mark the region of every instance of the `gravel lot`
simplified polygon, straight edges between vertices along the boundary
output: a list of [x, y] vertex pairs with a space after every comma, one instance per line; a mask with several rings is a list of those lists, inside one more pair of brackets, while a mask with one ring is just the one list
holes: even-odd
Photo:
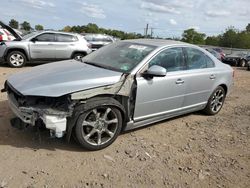
[[[232, 93], [227, 97], [224, 107], [217, 116], [206, 116], [200, 113], [194, 113], [169, 120], [131, 132], [120, 135], [114, 144], [103, 150], [95, 152], [86, 152], [74, 142], [68, 144], [62, 139], [50, 139], [47, 130], [39, 133], [35, 129], [18, 130], [10, 125], [9, 120], [14, 116], [8, 107], [6, 94], [1, 92], [0, 97], [0, 187], [117, 187], [215, 187], [250, 187], [250, 71], [236, 69], [235, 82]], [[0, 71], [0, 86], [2, 87], [6, 77], [16, 72], [31, 68], [15, 69], [1, 66]]]

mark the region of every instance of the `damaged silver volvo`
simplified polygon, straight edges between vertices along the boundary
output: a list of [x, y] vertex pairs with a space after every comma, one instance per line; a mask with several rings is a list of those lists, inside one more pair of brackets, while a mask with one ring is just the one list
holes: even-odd
[[40, 120], [57, 138], [64, 137], [65, 133], [68, 141], [73, 133], [83, 147], [89, 150], [98, 150], [109, 146], [117, 137], [121, 131], [133, 129], [176, 116], [196, 111], [202, 110], [207, 114], [212, 115], [216, 114], [221, 110], [226, 96], [230, 91], [233, 79], [233, 70], [230, 66], [223, 64], [205, 50], [193, 45], [174, 41], [150, 39], [139, 39], [120, 41], [102, 48], [83, 58], [81, 62], [70, 60], [43, 65], [32, 68], [27, 71], [15, 74], [8, 78], [2, 91], [7, 91], [10, 108], [23, 122], [34, 126]]

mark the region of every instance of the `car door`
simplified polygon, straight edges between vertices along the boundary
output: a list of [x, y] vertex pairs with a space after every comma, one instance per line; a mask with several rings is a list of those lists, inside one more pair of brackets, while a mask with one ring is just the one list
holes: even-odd
[[55, 34], [53, 33], [45, 33], [41, 34], [32, 39], [31, 40], [29, 46], [31, 59], [36, 60], [50, 60], [55, 59], [55, 38]]
[[75, 36], [67, 34], [56, 34], [56, 38], [57, 42], [55, 47], [56, 49], [56, 59], [67, 59], [71, 58], [71, 56], [73, 52], [76, 47], [76, 43], [78, 40], [79, 39]]
[[147, 66], [150, 67], [154, 65], [158, 65], [164, 67], [167, 71], [167, 75], [164, 77], [154, 77], [150, 79], [144, 77], [139, 73], [136, 78], [137, 84], [137, 91], [134, 118], [134, 122], [169, 113], [174, 113], [178, 109], [182, 107], [184, 99], [185, 85], [182, 79], [182, 73], [185, 69], [184, 56], [182, 48], [170, 48], [164, 50], [159, 53], [149, 62]]
[[183, 76], [184, 81], [185, 79], [186, 87], [184, 101], [183, 107], [190, 107], [198, 105], [206, 104], [210, 95], [211, 95], [216, 78], [217, 74], [216, 75], [215, 65], [212, 59], [209, 57], [203, 52], [198, 49], [193, 48], [189, 47], [185, 47], [187, 48], [184, 48], [186, 56], [187, 62], [187, 70], [186, 70], [184, 75]]

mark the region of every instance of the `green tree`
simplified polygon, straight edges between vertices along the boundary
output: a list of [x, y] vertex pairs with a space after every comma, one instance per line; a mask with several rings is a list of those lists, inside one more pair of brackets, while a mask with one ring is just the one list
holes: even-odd
[[19, 25], [18, 21], [14, 19], [11, 19], [9, 22], [9, 26], [15, 29], [18, 29]]
[[204, 33], [200, 33], [195, 30], [196, 29], [191, 28], [191, 29], [184, 30], [183, 34], [182, 35], [182, 41], [189, 43], [196, 44], [205, 44], [205, 39], [206, 35]]
[[219, 46], [220, 42], [220, 36], [208, 36], [205, 41], [206, 45], [208, 45]]
[[248, 23], [248, 25], [246, 27], [246, 31], [249, 32], [250, 32], [250, 23]]
[[26, 21], [25, 20], [22, 24], [21, 22], [21, 28], [26, 31], [30, 31], [31, 29], [30, 23]]
[[71, 32], [71, 27], [69, 26], [65, 26], [62, 30], [62, 31], [67, 32]]
[[223, 34], [222, 34], [220, 42], [220, 46], [229, 47], [235, 47], [239, 45], [237, 45], [238, 41], [239, 32], [232, 26], [230, 26], [230, 28], [229, 26]]
[[38, 31], [44, 30], [44, 27], [42, 25], [38, 24], [39, 25], [35, 25], [35, 29]]

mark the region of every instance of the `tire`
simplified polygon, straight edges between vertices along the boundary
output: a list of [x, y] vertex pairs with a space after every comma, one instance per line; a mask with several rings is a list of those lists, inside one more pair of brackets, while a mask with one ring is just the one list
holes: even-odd
[[23, 67], [26, 63], [27, 61], [26, 57], [22, 52], [18, 51], [14, 51], [10, 52], [7, 56], [7, 61], [8, 65], [12, 67], [19, 68]]
[[81, 59], [86, 55], [83, 53], [76, 53], [72, 56], [72, 60], [73, 59], [77, 61], [81, 61]]
[[247, 63], [244, 59], [242, 61], [241, 59], [239, 66], [242, 67], [246, 67]]
[[[108, 146], [114, 142], [118, 136], [121, 131], [123, 123], [121, 112], [118, 107], [113, 105], [106, 100], [99, 98], [102, 100], [97, 100], [90, 103], [85, 104], [85, 108], [83, 113], [79, 117], [76, 123], [75, 130], [75, 135], [78, 141], [81, 145], [85, 149], [93, 151], [102, 149]], [[118, 105], [121, 105], [118, 103], [117, 101]]]
[[224, 88], [220, 86], [218, 86], [213, 92], [210, 97], [206, 106], [204, 110], [203, 110], [205, 114], [210, 115], [214, 115], [218, 113], [221, 109], [224, 103], [226, 95]]

